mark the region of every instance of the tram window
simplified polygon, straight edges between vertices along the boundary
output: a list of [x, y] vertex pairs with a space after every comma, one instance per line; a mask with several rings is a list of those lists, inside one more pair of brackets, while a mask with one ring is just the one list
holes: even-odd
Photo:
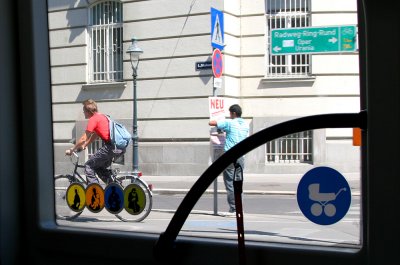
[[[99, 111], [117, 118], [132, 130], [134, 108], [137, 107], [139, 146], [138, 160], [142, 178], [152, 189], [152, 196], [142, 194], [138, 200], [144, 200], [140, 210], [151, 211], [141, 222], [136, 222], [134, 232], [159, 234], [165, 229], [186, 193], [223, 148], [210, 141], [209, 114], [209, 97], [213, 90], [212, 74], [211, 70], [202, 70], [199, 77], [193, 74], [192, 60], [205, 60], [210, 50], [208, 27], [210, 6], [206, 3], [188, 2], [173, 10], [167, 8], [169, 1], [158, 1], [156, 5], [167, 13], [153, 13], [154, 2], [89, 1], [78, 4], [48, 0], [48, 13], [53, 121], [55, 175], [73, 174], [73, 165], [63, 153], [72, 146], [69, 139], [78, 138], [84, 132], [87, 122], [82, 112], [82, 101], [91, 98], [97, 102]], [[250, 126], [250, 134], [285, 121], [307, 115], [360, 111], [360, 87], [356, 0], [331, 5], [329, 1], [274, 1], [267, 0], [238, 7], [228, 4], [224, 8], [226, 45], [225, 51], [224, 86], [215, 90], [224, 105], [224, 115], [229, 117], [228, 106], [238, 102], [243, 108], [243, 117]], [[360, 148], [352, 146], [352, 128], [344, 129], [326, 129], [306, 131], [280, 137], [246, 154], [245, 179], [244, 183], [245, 225], [248, 232], [247, 240], [273, 242], [292, 242], [318, 245], [333, 244], [359, 248], [361, 244], [360, 194], [361, 178]], [[69, 188], [72, 184], [68, 182], [65, 187], [56, 181], [56, 203], [62, 204], [65, 197], [70, 205], [56, 205], [57, 223], [62, 226], [132, 231], [132, 223], [120, 220], [137, 220], [136, 212], [130, 214], [125, 187], [121, 190], [122, 214], [116, 215], [107, 211], [107, 197], [103, 198], [104, 209], [99, 212], [91, 210], [85, 182], [80, 199], [87, 204], [78, 209], [71, 209], [74, 194]], [[182, 231], [182, 235], [230, 239], [235, 240], [235, 221], [228, 209], [222, 174], [201, 198]], [[322, 190], [309, 189], [309, 200], [315, 199], [314, 215], [335, 219], [337, 206], [333, 202], [338, 197], [351, 198], [350, 213], [336, 225], [317, 224], [310, 220], [302, 212], [296, 194], [302, 176], [312, 169], [325, 167], [337, 170], [352, 186], [332, 190], [319, 186]], [[140, 40], [136, 43], [143, 48], [134, 83], [128, 49], [133, 34]], [[132, 143], [124, 156], [124, 163], [111, 165], [125, 171], [133, 171], [135, 153]], [[93, 69], [104, 76], [111, 75], [113, 65], [118, 65], [114, 73], [120, 78], [102, 78], [93, 83]], [[83, 165], [98, 148], [92, 146], [89, 151], [85, 150], [80, 161]], [[246, 70], [236, 75], [233, 68], [252, 69], [254, 76]], [[247, 13], [238, 21], [230, 19], [232, 15], [243, 15], [242, 11]], [[234, 32], [238, 22], [242, 26], [242, 34]], [[98, 21], [94, 35], [92, 23], [94, 19]], [[123, 54], [120, 45], [112, 45], [123, 40]], [[145, 208], [147, 201], [151, 200], [150, 209]], [[102, 189], [109, 187], [101, 180]], [[162, 26], [163, 30], [148, 30]], [[137, 98], [133, 99], [133, 91], [137, 91]], [[92, 43], [101, 43], [94, 48]]]
[[[36, 264], [87, 264], [95, 262], [106, 264], [160, 264], [155, 259], [153, 249], [166, 225], [160, 227], [161, 221], [169, 220], [186, 190], [221, 152], [217, 147], [211, 150], [208, 106], [213, 85], [212, 70], [194, 68], [210, 58], [210, 8], [206, 1], [28, 1], [18, 3], [2, 2], [0, 23], [5, 35], [0, 52], [8, 66], [2, 73], [1, 123], [11, 125], [2, 127], [1, 162], [1, 264], [16, 264], [23, 255]], [[396, 236], [399, 230], [396, 217], [398, 179], [396, 143], [398, 120], [393, 118], [398, 112], [397, 74], [398, 58], [396, 49], [389, 49], [379, 36], [394, 38], [398, 36], [395, 9], [376, 12], [388, 4], [384, 1], [266, 1], [234, 5], [226, 2], [218, 6], [224, 13], [224, 67], [222, 83], [216, 90], [219, 99], [223, 97], [227, 106], [238, 102], [243, 108], [245, 121], [249, 123], [251, 135], [286, 121], [316, 114], [366, 111], [368, 126], [363, 126], [361, 147], [352, 144], [352, 128], [333, 129], [321, 128], [281, 135], [247, 153], [243, 199], [247, 258], [250, 264], [290, 264], [296, 262], [311, 264], [390, 264], [397, 259], [398, 241]], [[152, 184], [154, 202], [151, 213], [140, 222], [124, 222], [114, 218], [115, 214], [84, 212], [73, 220], [62, 220], [55, 217], [58, 212], [53, 175], [70, 173], [70, 161], [63, 156], [73, 137], [80, 134], [86, 122], [81, 113], [81, 102], [87, 98], [95, 99], [103, 111], [132, 127], [132, 68], [125, 50], [131, 43], [131, 35], [136, 35], [143, 50], [138, 71], [139, 157], [142, 178]], [[235, 234], [235, 218], [228, 215], [218, 216], [213, 215], [213, 188], [211, 184], [195, 206], [171, 249], [179, 264], [237, 264], [237, 244]], [[305, 25], [316, 28], [323, 26], [356, 26], [358, 47], [355, 51], [300, 56], [278, 55], [285, 59], [272, 60], [268, 26], [279, 22], [280, 15], [287, 25], [310, 15]], [[104, 78], [107, 82], [94, 84], [90, 81], [89, 50], [87, 40], [88, 8], [101, 2], [102, 14], [110, 15], [115, 2], [125, 25], [104, 25], [99, 32], [109, 32], [109, 38], [98, 41], [113, 50], [111, 43], [120, 43], [122, 33], [124, 65], [117, 63], [116, 78]], [[253, 202], [257, 195], [249, 193], [251, 183], [270, 191], [287, 184], [297, 194], [261, 194], [269, 199], [262, 205]], [[218, 211], [227, 211], [223, 183], [218, 177]], [[168, 175], [163, 173], [179, 167], [185, 174], [173, 174], [172, 188], [163, 189], [161, 184]], [[123, 170], [131, 170], [133, 149], [129, 149], [123, 160]], [[112, 67], [112, 54], [122, 54], [119, 44], [117, 50], [105, 51], [107, 66]], [[333, 174], [338, 180], [333, 183], [320, 181], [319, 176]], [[276, 175], [267, 182], [257, 176], [265, 173]], [[267, 229], [260, 221], [260, 215], [269, 215]], [[381, 143], [386, 139], [392, 139], [393, 149]], [[295, 18], [285, 16], [296, 12], [307, 13]], [[296, 42], [285, 39], [285, 49]], [[107, 31], [117, 26], [116, 35]], [[346, 198], [343, 204], [329, 204]], [[281, 37], [294, 32], [281, 31]], [[304, 51], [312, 48], [303, 46], [297, 49]], [[240, 22], [240, 27], [231, 26], [235, 21]], [[345, 48], [354, 41], [346, 39]]]

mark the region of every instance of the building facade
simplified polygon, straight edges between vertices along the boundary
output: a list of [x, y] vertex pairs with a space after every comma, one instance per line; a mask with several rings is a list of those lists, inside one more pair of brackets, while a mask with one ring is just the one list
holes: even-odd
[[[85, 124], [81, 102], [90, 97], [98, 102], [100, 112], [107, 113], [132, 129], [133, 105], [133, 93], [132, 70], [126, 51], [134, 35], [139, 40], [138, 44], [144, 51], [138, 67], [137, 96], [139, 147], [139, 169], [146, 175], [199, 175], [210, 165], [212, 149], [210, 142], [209, 111], [209, 97], [214, 95], [225, 98], [225, 107], [237, 102], [243, 109], [243, 117], [249, 122], [252, 133], [286, 120], [309, 115], [328, 113], [356, 112], [360, 111], [358, 52], [285, 55], [271, 55], [271, 29], [357, 25], [357, 1], [339, 0], [335, 1], [317, 0], [152, 0], [144, 1], [48, 0], [48, 7], [51, 65], [53, 112], [53, 131], [56, 173], [69, 172], [71, 165], [64, 152], [70, 145], [71, 139], [78, 137], [83, 132]], [[246, 171], [250, 173], [301, 173], [317, 165], [331, 166], [345, 172], [359, 172], [359, 147], [352, 146], [352, 130], [325, 129], [288, 136], [260, 147], [246, 156]], [[214, 90], [212, 69], [196, 69], [196, 63], [212, 61], [210, 8], [221, 10], [224, 15], [224, 37], [222, 86]], [[132, 169], [132, 145], [119, 165], [126, 170]], [[96, 146], [85, 153], [90, 154]]]

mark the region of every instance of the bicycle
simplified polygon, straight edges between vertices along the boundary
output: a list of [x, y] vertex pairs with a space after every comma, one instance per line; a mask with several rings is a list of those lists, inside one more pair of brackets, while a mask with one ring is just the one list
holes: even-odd
[[[135, 201], [137, 208], [133, 210], [126, 208], [126, 202], [122, 202], [125, 206], [114, 213], [108, 209], [110, 213], [114, 215], [121, 220], [127, 222], [139, 222], [145, 219], [150, 214], [152, 207], [152, 192], [147, 184], [144, 180], [130, 172], [120, 172], [118, 168], [113, 169], [112, 164], [109, 169], [111, 173], [111, 179], [108, 183], [104, 183], [96, 174], [97, 179], [105, 192], [108, 187], [119, 187], [123, 190], [125, 200], [127, 199], [128, 187], [133, 192], [137, 192]], [[55, 195], [55, 203], [56, 217], [65, 220], [72, 220], [80, 216], [86, 207], [81, 205], [79, 199], [78, 199], [80, 207], [73, 207], [71, 203], [68, 203], [69, 188], [75, 187], [75, 193], [79, 190], [84, 190], [86, 198], [86, 189], [94, 184], [88, 184], [86, 177], [83, 177], [79, 172], [79, 168], [84, 168], [84, 164], [79, 164], [79, 155], [75, 151], [70, 157], [71, 162], [74, 166], [73, 174], [60, 175], [56, 175], [54, 179]], [[136, 203], [139, 201], [140, 197], [140, 206]]]

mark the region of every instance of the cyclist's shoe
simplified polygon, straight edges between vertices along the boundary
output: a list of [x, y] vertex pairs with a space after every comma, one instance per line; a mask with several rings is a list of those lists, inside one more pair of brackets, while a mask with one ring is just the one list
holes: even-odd
[[110, 177], [114, 174], [113, 173], [111, 169], [105, 169], [99, 172], [97, 172], [97, 174], [98, 178], [102, 180], [106, 185], [110, 184], [112, 181], [112, 177]]

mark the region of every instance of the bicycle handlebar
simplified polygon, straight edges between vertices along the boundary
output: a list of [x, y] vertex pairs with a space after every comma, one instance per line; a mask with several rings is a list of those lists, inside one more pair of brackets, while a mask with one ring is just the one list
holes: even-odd
[[[80, 151], [73, 151], [71, 156], [70, 157], [71, 163], [75, 165], [78, 165], [79, 159], [80, 158], [78, 154]], [[75, 163], [73, 160], [73, 156], [75, 157], [76, 161]]]

